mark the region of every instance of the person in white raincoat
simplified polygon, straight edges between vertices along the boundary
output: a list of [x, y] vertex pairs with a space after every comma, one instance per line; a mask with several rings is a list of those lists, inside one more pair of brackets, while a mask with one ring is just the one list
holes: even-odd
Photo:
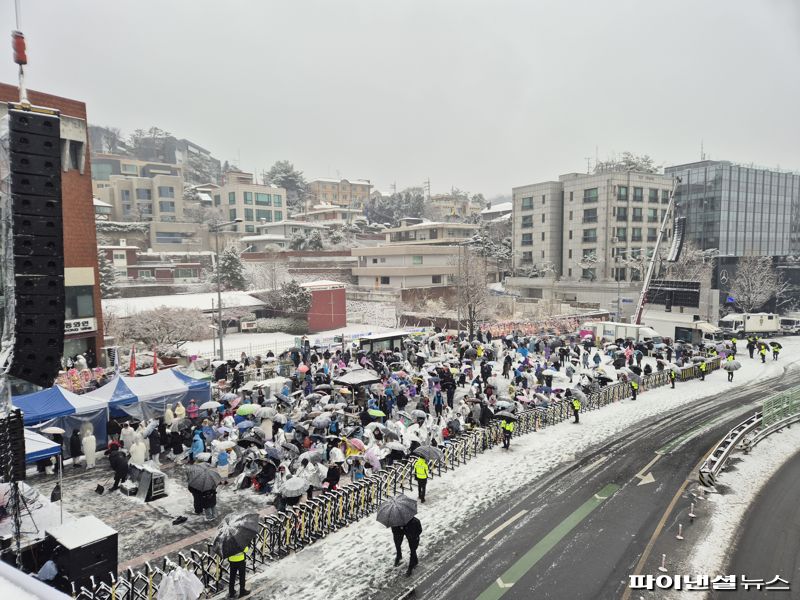
[[81, 444], [86, 462], [86, 468], [89, 469], [94, 468], [96, 461], [96, 439], [91, 429], [86, 431], [85, 435], [83, 436]]
[[135, 439], [135, 433], [134, 429], [130, 425], [130, 423], [126, 423], [121, 431], [120, 436], [120, 441], [122, 442], [125, 452], [130, 453]]
[[167, 405], [163, 419], [166, 426], [170, 427], [174, 419], [174, 414], [171, 406]]
[[185, 417], [186, 415], [186, 411], [182, 404], [179, 402], [175, 403], [174, 416], [177, 419], [181, 419]]
[[140, 435], [136, 434], [133, 444], [130, 449], [130, 456], [129, 463], [140, 466], [143, 465], [146, 459], [147, 449]]

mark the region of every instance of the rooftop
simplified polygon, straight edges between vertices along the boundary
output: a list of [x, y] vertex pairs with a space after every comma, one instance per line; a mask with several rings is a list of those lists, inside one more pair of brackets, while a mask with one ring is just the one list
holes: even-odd
[[513, 207], [512, 202], [503, 202], [488, 207], [483, 209], [480, 214], [484, 215], [488, 215], [493, 213], [511, 211]]

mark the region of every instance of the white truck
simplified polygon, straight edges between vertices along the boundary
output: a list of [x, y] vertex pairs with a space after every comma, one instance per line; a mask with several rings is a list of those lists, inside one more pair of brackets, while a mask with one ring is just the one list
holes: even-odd
[[732, 313], [727, 315], [719, 321], [719, 326], [726, 334], [735, 335], [742, 337], [751, 334], [774, 334], [780, 332], [780, 319], [778, 315], [770, 313]]
[[625, 339], [632, 339], [636, 342], [644, 341], [646, 337], [656, 343], [662, 343], [662, 337], [653, 329], [647, 326], [608, 321], [601, 322], [586, 322], [581, 327], [581, 331], [587, 331], [592, 332], [595, 338], [604, 338], [609, 341], [612, 341], [620, 338]]

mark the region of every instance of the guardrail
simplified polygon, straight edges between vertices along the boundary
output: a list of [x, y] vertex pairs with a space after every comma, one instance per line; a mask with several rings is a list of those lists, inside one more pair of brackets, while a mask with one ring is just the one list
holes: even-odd
[[[314, 499], [262, 518], [261, 528], [246, 557], [247, 570], [255, 572], [263, 565], [297, 551], [323, 537], [374, 513], [385, 498], [414, 489], [416, 485], [413, 467], [414, 459], [404, 459], [339, 490], [325, 492]], [[207, 544], [205, 550], [192, 549], [179, 553], [173, 558], [165, 557], [159, 567], [148, 563], [141, 569], [128, 569], [118, 574], [111, 574], [110, 583], [92, 581], [91, 587], [72, 585], [72, 597], [79, 600], [151, 600], [156, 597], [162, 578], [173, 568], [180, 567], [193, 571], [212, 595], [227, 588], [229, 578], [228, 561]], [[462, 433], [448, 441], [442, 448], [444, 459], [431, 466], [431, 477], [436, 477], [465, 464], [478, 455], [502, 442], [502, 430], [496, 421], [485, 428], [478, 428]], [[544, 408], [531, 409], [519, 413], [514, 433], [515, 437], [567, 420], [573, 416], [572, 407], [567, 401], [561, 401]], [[581, 412], [586, 412], [632, 396], [630, 383], [618, 382], [589, 395], [582, 403]], [[641, 392], [670, 383], [668, 372], [663, 371], [642, 377], [640, 387]], [[692, 378], [698, 371], [694, 365], [683, 370], [681, 380]], [[719, 359], [709, 362], [709, 372], [719, 367]]]
[[[768, 436], [800, 420], [800, 386], [766, 398], [763, 403], [763, 411], [755, 414], [729, 431], [725, 438], [717, 444], [699, 470], [699, 479], [701, 484], [707, 487], [713, 487], [716, 481], [716, 477], [723, 468], [733, 452], [740, 446], [747, 454], [756, 445]], [[746, 437], [754, 432], [752, 436]]]

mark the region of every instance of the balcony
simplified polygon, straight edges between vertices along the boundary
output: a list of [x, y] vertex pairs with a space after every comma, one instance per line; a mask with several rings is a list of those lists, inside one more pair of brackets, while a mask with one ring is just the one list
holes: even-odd
[[648, 215], [647, 222], [652, 223], [658, 223], [659, 221], [657, 214], [656, 216], [649, 216]]
[[636, 202], [643, 202], [644, 200], [643, 196], [633, 196], [633, 201]]
[[636, 236], [632, 236], [631, 238], [631, 242], [641, 242], [643, 238], [641, 237], [643, 236], [640, 235]]
[[657, 234], [656, 236], [652, 236], [648, 235], [647, 238], [647, 242], [656, 242], [657, 240]]
[[588, 237], [584, 236], [582, 239], [583, 244], [584, 243], [597, 243], [597, 236]]
[[582, 222], [585, 223], [597, 223], [598, 219], [596, 215], [592, 217], [583, 217]]
[[583, 202], [586, 203], [595, 203], [599, 200], [597, 196], [584, 196], [583, 198]]
[[631, 220], [634, 222], [641, 222], [643, 221], [643, 217], [640, 215], [633, 215]]
[[628, 218], [627, 212], [626, 214], [620, 214], [618, 213], [616, 217], [616, 220], [619, 222], [627, 222]]

